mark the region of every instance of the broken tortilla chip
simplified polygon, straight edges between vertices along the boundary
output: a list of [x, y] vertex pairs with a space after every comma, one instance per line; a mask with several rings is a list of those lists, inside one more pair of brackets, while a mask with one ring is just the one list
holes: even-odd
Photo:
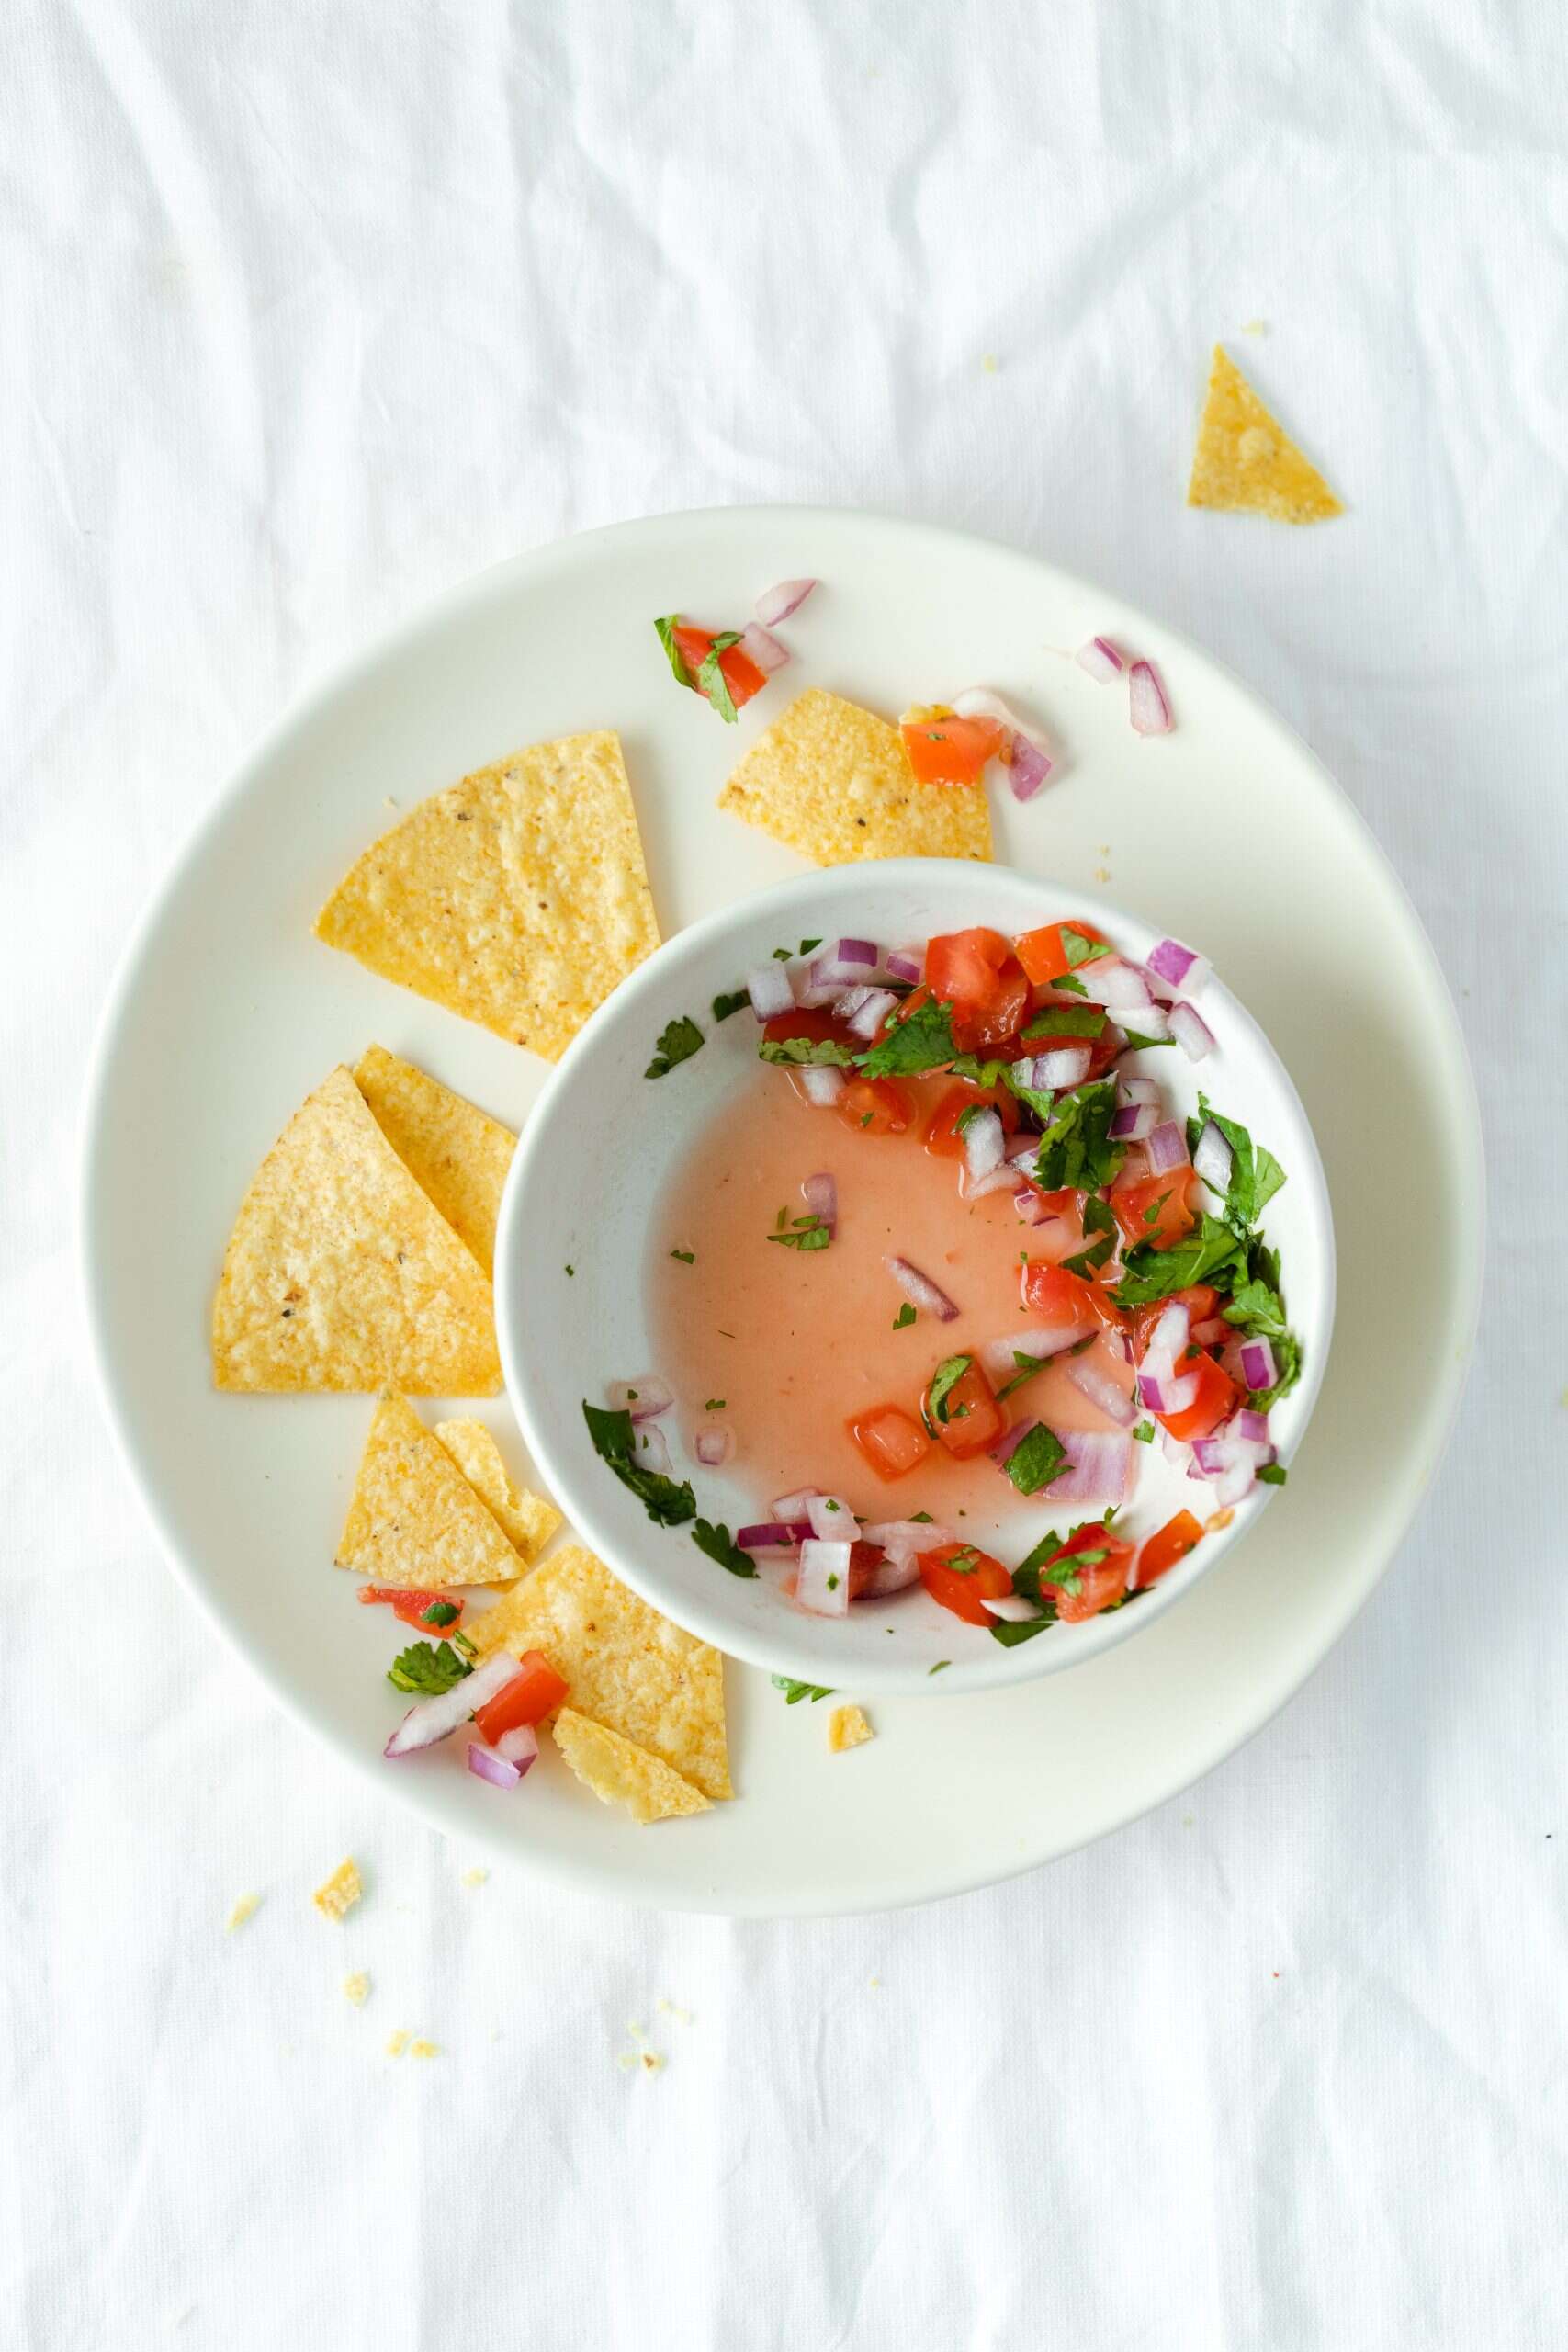
[[489, 1275], [492, 1273], [495, 1232], [501, 1197], [517, 1138], [513, 1132], [415, 1066], [372, 1045], [354, 1070], [355, 1081], [389, 1143], [446, 1221], [452, 1226]]
[[525, 1566], [530, 1566], [562, 1522], [562, 1514], [544, 1498], [514, 1485], [492, 1432], [484, 1424], [467, 1417], [437, 1421], [434, 1433], [504, 1532]]
[[533, 746], [425, 799], [361, 856], [316, 919], [316, 935], [388, 978], [553, 1060], [592, 1011], [660, 943], [643, 852], [618, 737], [604, 730]]
[[1215, 345], [1205, 406], [1201, 419], [1188, 497], [1190, 506], [1257, 512], [1292, 525], [1307, 524], [1342, 514], [1342, 505], [1323, 479], [1288, 436], [1222, 347]]
[[984, 786], [941, 786], [916, 781], [898, 729], [886, 719], [819, 688], [803, 692], [740, 759], [719, 796], [718, 804], [821, 865], [909, 855], [989, 859], [993, 854], [989, 805]]
[[264, 1161], [244, 1197], [229, 1241], [213, 1308], [212, 1339], [216, 1385], [229, 1391], [378, 1391], [390, 1385], [413, 1395], [492, 1396], [501, 1386], [490, 1280], [389, 1145], [346, 1067], [340, 1067], [306, 1100]]
[[569, 1708], [561, 1708], [553, 1727], [558, 1748], [572, 1770], [604, 1804], [624, 1803], [642, 1825], [665, 1818], [690, 1815], [708, 1809], [708, 1801], [702, 1792], [654, 1755], [614, 1731]]
[[870, 1741], [875, 1736], [873, 1727], [860, 1707], [853, 1704], [835, 1707], [829, 1715], [828, 1742], [830, 1753], [840, 1753]]
[[402, 1396], [389, 1393], [380, 1399], [371, 1423], [344, 1528], [337, 1548], [336, 1565], [388, 1585], [421, 1589], [512, 1581], [524, 1565], [498, 1523], [446, 1450]]
[[714, 1800], [733, 1794], [728, 1763], [722, 1657], [718, 1651], [676, 1626], [617, 1580], [592, 1552], [573, 1544], [550, 1556], [491, 1609], [465, 1622], [464, 1632], [481, 1659], [504, 1646], [520, 1657], [528, 1648], [541, 1648], [569, 1683], [573, 1708], [646, 1748]]

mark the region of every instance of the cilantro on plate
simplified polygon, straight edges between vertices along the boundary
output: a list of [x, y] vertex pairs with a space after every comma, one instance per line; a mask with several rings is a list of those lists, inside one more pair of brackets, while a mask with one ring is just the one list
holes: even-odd
[[689, 1482], [676, 1480], [639, 1465], [634, 1458], [634, 1434], [630, 1413], [594, 1407], [585, 1399], [581, 1406], [593, 1448], [624, 1485], [642, 1501], [650, 1518], [660, 1524], [672, 1527], [692, 1520], [695, 1512], [694, 1494]]
[[696, 1053], [705, 1042], [704, 1034], [691, 1017], [682, 1015], [671, 1020], [663, 1030], [658, 1040], [654, 1057], [645, 1070], [645, 1078], [657, 1080]]
[[692, 1532], [692, 1539], [705, 1555], [737, 1577], [755, 1579], [758, 1571], [750, 1555], [732, 1542], [728, 1526], [722, 1522], [714, 1524], [698, 1516]]
[[388, 1679], [400, 1690], [423, 1696], [439, 1694], [451, 1690], [472, 1671], [471, 1665], [445, 1639], [438, 1644], [417, 1642], [400, 1653], [388, 1670]]
[[816, 1686], [774, 1673], [771, 1678], [773, 1687], [784, 1693], [787, 1705], [793, 1706], [804, 1699], [814, 1703], [834, 1693], [830, 1686]]
[[1020, 1492], [1027, 1496], [1037, 1492], [1057, 1476], [1066, 1460], [1066, 1452], [1057, 1436], [1044, 1423], [1036, 1423], [1011, 1453], [1005, 1466], [1009, 1477]]
[[918, 1074], [953, 1062], [956, 1049], [953, 1035], [950, 1007], [931, 998], [896, 1022], [885, 1037], [860, 1058], [861, 1072], [868, 1078]]

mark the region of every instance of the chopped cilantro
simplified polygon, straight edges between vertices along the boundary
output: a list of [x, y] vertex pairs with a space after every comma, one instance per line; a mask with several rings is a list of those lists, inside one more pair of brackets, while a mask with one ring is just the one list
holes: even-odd
[[1132, 1432], [1134, 1442], [1146, 1444], [1152, 1442], [1155, 1435], [1155, 1428], [1152, 1420], [1143, 1419], [1135, 1426]]
[[434, 1628], [439, 1629], [453, 1624], [459, 1613], [457, 1607], [450, 1601], [436, 1600], [420, 1613], [419, 1622]]
[[679, 1016], [668, 1023], [658, 1039], [655, 1055], [644, 1073], [646, 1079], [657, 1079], [668, 1074], [670, 1070], [696, 1053], [705, 1043], [704, 1034], [690, 1016]]
[[564, 1272], [569, 1278], [575, 1276], [575, 1267], [569, 1263], [565, 1265]]
[[1011, 1452], [1006, 1465], [1007, 1475], [1021, 1494], [1034, 1494], [1059, 1474], [1067, 1458], [1066, 1449], [1051, 1429], [1038, 1422]]
[[791, 960], [792, 951], [784, 946], [780, 946], [772, 951], [773, 960], [786, 961]]
[[960, 1546], [948, 1555], [945, 1565], [955, 1572], [964, 1575], [975, 1573], [978, 1564], [978, 1555], [976, 1546]]
[[799, 944], [798, 953], [803, 956], [812, 952], [822, 944], [821, 938], [803, 938]]
[[724, 1409], [727, 1404], [727, 1399], [710, 1397], [705, 1402], [705, 1410], [711, 1412]]
[[837, 1573], [829, 1573], [826, 1580], [828, 1589], [830, 1592], [838, 1589], [840, 1579]]
[[1143, 1214], [1143, 1221], [1145, 1225], [1157, 1226], [1164, 1207], [1172, 1195], [1168, 1190], [1157, 1198]]
[[1147, 1036], [1128, 1027], [1124, 1027], [1125, 1051], [1145, 1050], [1163, 1046], [1174, 1046], [1176, 1040], [1172, 1037], [1158, 1038]]
[[722, 631], [716, 634], [697, 673], [697, 687], [726, 723], [736, 723], [738, 712], [721, 666], [721, 654], [739, 641], [739, 631]]
[[629, 1413], [597, 1408], [583, 1399], [582, 1408], [593, 1448], [626, 1487], [642, 1500], [650, 1518], [662, 1526], [677, 1526], [692, 1519], [696, 1510], [692, 1486], [637, 1465], [634, 1456], [634, 1433]]
[[814, 1703], [834, 1693], [832, 1688], [828, 1686], [817, 1686], [775, 1674], [771, 1677], [772, 1684], [785, 1695], [786, 1704], [793, 1706], [804, 1698]]
[[909, 1515], [910, 1523], [932, 1524], [932, 1516], [929, 1511], [921, 1510]]
[[1087, 999], [1087, 992], [1082, 983], [1068, 973], [1057, 976], [1050, 984], [1055, 990]]
[[1087, 963], [1105, 957], [1113, 952], [1106, 943], [1091, 938], [1069, 924], [1064, 922], [1059, 928], [1060, 940], [1070, 968], [1075, 969]]
[[956, 1050], [953, 1035], [950, 1007], [931, 998], [895, 1022], [885, 1036], [862, 1057], [860, 1067], [866, 1078], [918, 1074], [953, 1061]]
[[1284, 1466], [1276, 1463], [1258, 1467], [1256, 1476], [1258, 1482], [1272, 1486], [1283, 1486], [1287, 1481], [1288, 1473]]
[[813, 1038], [803, 1035], [772, 1040], [764, 1035], [759, 1041], [759, 1056], [766, 1062], [777, 1065], [850, 1068], [855, 1064], [855, 1049], [842, 1040], [832, 1038]]
[[1086, 1234], [1099, 1237], [1084, 1250], [1062, 1261], [1067, 1271], [1088, 1279], [1100, 1270], [1111, 1255], [1115, 1246], [1116, 1221], [1109, 1206], [1092, 1193], [1085, 1199], [1081, 1224]]
[[431, 1696], [451, 1690], [472, 1671], [471, 1665], [454, 1649], [451, 1644], [445, 1640], [436, 1645], [421, 1642], [411, 1645], [395, 1658], [386, 1677], [399, 1690]]
[[728, 1526], [722, 1522], [714, 1524], [698, 1516], [692, 1532], [692, 1539], [703, 1553], [736, 1577], [755, 1578], [758, 1573], [750, 1555], [732, 1542]]
[[917, 1312], [912, 1303], [906, 1301], [901, 1306], [897, 1315], [894, 1319], [892, 1329], [896, 1330], [906, 1329], [913, 1325], [917, 1319]]
[[1126, 1148], [1110, 1138], [1110, 1127], [1116, 1110], [1116, 1081], [1112, 1079], [1088, 1082], [1052, 1098], [1012, 1079], [1012, 1090], [1042, 1118], [1043, 1130], [1035, 1166], [1036, 1179], [1043, 1190], [1081, 1189], [1092, 1193], [1111, 1182], [1122, 1168]]
[[814, 1251], [827, 1249], [830, 1244], [832, 1236], [830, 1227], [815, 1215], [792, 1219], [790, 1230], [776, 1230], [766, 1237], [769, 1241], [804, 1251]]
[[679, 614], [655, 618], [654, 625], [677, 683], [685, 687], [695, 690], [696, 681], [687, 665], [676, 641], [674, 632], [681, 620]]
[[1243, 1262], [1241, 1246], [1230, 1227], [1206, 1214], [1201, 1219], [1197, 1231], [1167, 1250], [1158, 1250], [1150, 1243], [1140, 1244], [1127, 1254], [1122, 1277], [1113, 1295], [1117, 1305], [1124, 1309], [1154, 1303], [1201, 1281], [1222, 1289], [1229, 1288]]
[[1032, 1042], [1046, 1038], [1066, 1036], [1096, 1040], [1103, 1034], [1108, 1016], [1103, 1009], [1086, 1003], [1082, 1006], [1047, 1006], [1034, 1015], [1021, 1033], [1025, 1042]]
[[1043, 1368], [1050, 1359], [1046, 1357], [1037, 1357], [1014, 1350], [1013, 1360], [1018, 1369], [1010, 1379], [996, 1392], [998, 1401], [1007, 1397]]
[[739, 990], [718, 994], [712, 1000], [711, 1010], [715, 1023], [721, 1023], [750, 1003], [749, 991], [743, 988]]
[[678, 1249], [674, 1249], [669, 1253], [671, 1258], [689, 1265], [695, 1263], [695, 1252], [689, 1250]]
[[951, 1666], [951, 1660], [943, 1659], [935, 1662], [929, 1670], [929, 1674], [932, 1676]]
[[924, 1408], [929, 1426], [938, 1422], [946, 1425], [949, 1418], [948, 1402], [952, 1391], [973, 1364], [974, 1359], [970, 1354], [956, 1354], [942, 1361], [932, 1374]]
[[1195, 1149], [1204, 1124], [1212, 1120], [1232, 1149], [1233, 1166], [1223, 1215], [1240, 1238], [1250, 1238], [1267, 1204], [1286, 1182], [1285, 1172], [1271, 1154], [1255, 1143], [1247, 1128], [1214, 1110], [1204, 1094], [1200, 1091], [1198, 1118], [1188, 1122], [1189, 1149]]
[[965, 1136], [969, 1128], [976, 1119], [983, 1115], [988, 1106], [976, 1102], [965, 1106], [959, 1114], [954, 1122], [953, 1133], [960, 1137]]

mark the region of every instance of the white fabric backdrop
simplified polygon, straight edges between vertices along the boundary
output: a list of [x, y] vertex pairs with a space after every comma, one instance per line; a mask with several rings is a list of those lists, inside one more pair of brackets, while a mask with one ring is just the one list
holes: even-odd
[[[0, 1427], [6, 1728], [0, 1806], [0, 2335], [24, 2346], [703, 2347], [1522, 2347], [1568, 2341], [1563, 1557], [1564, 783], [1568, 31], [1546, 0], [1144, 0], [1110, 7], [778, 0], [765, 11], [670, 0], [272, 0], [270, 6], [11, 0], [0, 24]], [[96, 1416], [76, 1298], [71, 1210], [79, 1087], [95, 1016], [137, 903], [254, 733], [318, 667], [450, 581], [517, 548], [610, 517], [773, 497], [872, 503], [975, 526], [1077, 567], [1179, 622], [1273, 699], [1343, 778], [1411, 886], [1459, 994], [1487, 1111], [1493, 1190], [1489, 1304], [1455, 1449], [1403, 1557], [1359, 1623], [1288, 1713], [1210, 1781], [1108, 1844], [996, 1894], [867, 1923], [750, 1927], [620, 1914], [513, 1879], [464, 1887], [466, 1857], [399, 1815], [282, 1719], [164, 1577]], [[1205, 353], [1221, 335], [1277, 398], [1353, 509], [1326, 541], [1187, 514], [1180, 500]], [[348, 1847], [376, 1883], [339, 1942], [303, 1908], [308, 1887]], [[1393, 1144], [1388, 1216], [1423, 1216], [1423, 1173]], [[443, 2044], [426, 2066], [372, 2057], [394, 2023]], [[616, 2067], [634, 2018], [669, 2058], [657, 2075]], [[355, 2019], [336, 1983], [363, 1962], [377, 1992]], [[243, 1935], [220, 1928], [244, 1887], [266, 1897]]]

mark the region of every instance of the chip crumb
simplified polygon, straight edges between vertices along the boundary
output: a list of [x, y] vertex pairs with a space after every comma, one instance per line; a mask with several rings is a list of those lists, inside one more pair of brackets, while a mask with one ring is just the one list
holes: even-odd
[[367, 1972], [355, 1972], [344, 1977], [342, 1985], [343, 1994], [349, 2003], [355, 2007], [363, 2007], [370, 1993], [370, 1978]]
[[645, 2051], [641, 2056], [641, 2065], [646, 2072], [656, 2072], [661, 2069], [666, 2063], [663, 2056], [651, 2051]]
[[385, 2053], [388, 2057], [395, 2059], [402, 2057], [409, 2045], [410, 2035], [407, 2030], [398, 2029], [390, 2035], [385, 2047]]
[[883, 1980], [877, 1975], [873, 1974], [868, 1980], [868, 1984], [871, 1989], [882, 1989]]
[[246, 1924], [259, 1906], [262, 1897], [254, 1893], [246, 1893], [238, 1898], [231, 1906], [225, 1920], [225, 1933], [232, 1933]]
[[998, 368], [998, 362], [996, 355], [992, 353], [984, 353], [981, 358], [981, 367], [984, 371], [989, 373], [997, 373]]
[[345, 1858], [323, 1883], [314, 1891], [311, 1900], [322, 1916], [340, 1922], [360, 1899], [363, 1892], [362, 1880], [355, 1859], [351, 1856]]
[[1241, 332], [1252, 336], [1265, 336], [1270, 332], [1267, 321], [1256, 318], [1244, 323]]
[[1112, 878], [1110, 869], [1102, 865], [1095, 868], [1094, 876], [1097, 882], [1103, 884], [1109, 884]]
[[828, 1727], [828, 1742], [830, 1753], [840, 1753], [870, 1741], [876, 1736], [860, 1706], [852, 1704], [837, 1707], [829, 1714]]
[[694, 2022], [694, 2013], [681, 2007], [662, 1996], [657, 2005], [660, 2012], [669, 2016], [682, 2025], [689, 2026]]
[[482, 1866], [474, 1866], [461, 1872], [461, 1883], [466, 1887], [476, 1888], [487, 1882], [490, 1874], [489, 1870]]
[[430, 2060], [440, 2053], [440, 2046], [430, 2041], [417, 2037], [408, 2044], [408, 2054], [414, 2059]]

